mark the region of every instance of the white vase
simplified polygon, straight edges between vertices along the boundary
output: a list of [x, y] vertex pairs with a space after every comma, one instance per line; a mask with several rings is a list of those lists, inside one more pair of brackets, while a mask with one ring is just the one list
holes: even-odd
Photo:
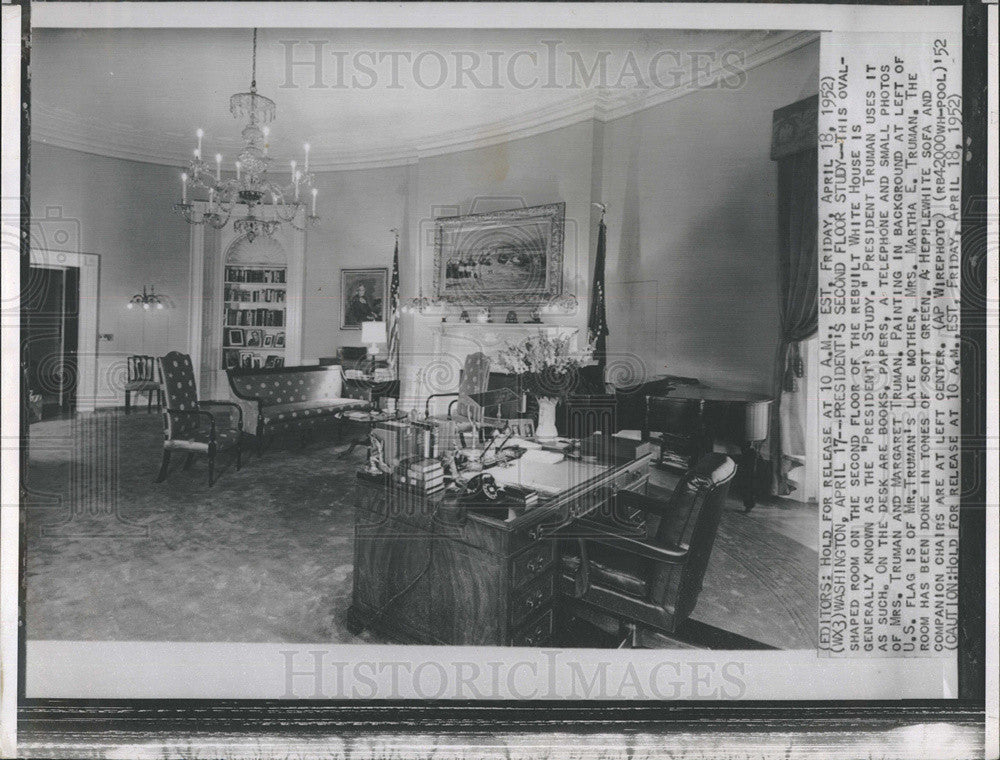
[[542, 439], [553, 439], [557, 437], [558, 433], [555, 420], [557, 399], [550, 397], [537, 397], [538, 409], [538, 423], [535, 433], [537, 438]]

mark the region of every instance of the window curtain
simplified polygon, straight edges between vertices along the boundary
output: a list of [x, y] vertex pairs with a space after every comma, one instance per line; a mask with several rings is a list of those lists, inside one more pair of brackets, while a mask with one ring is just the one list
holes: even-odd
[[802, 452], [788, 439], [790, 427], [804, 424], [801, 415], [794, 414], [793, 403], [783, 403], [785, 395], [796, 393], [807, 369], [799, 344], [815, 334], [818, 326], [817, 282], [818, 274], [817, 230], [817, 97], [813, 96], [774, 112], [771, 157], [778, 165], [778, 283], [780, 318], [780, 341], [776, 352], [774, 374], [775, 401], [772, 405], [769, 448], [772, 467], [772, 487], [775, 495], [789, 495], [795, 488], [789, 477], [789, 471], [803, 463], [798, 460]]

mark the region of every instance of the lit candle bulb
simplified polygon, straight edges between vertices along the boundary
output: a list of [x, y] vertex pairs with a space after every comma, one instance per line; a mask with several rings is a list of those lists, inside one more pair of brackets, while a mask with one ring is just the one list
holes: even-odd
[[200, 155], [201, 150], [202, 146], [202, 140], [204, 133], [202, 128], [197, 128], [196, 134], [198, 142], [197, 149], [197, 155]]
[[308, 175], [309, 167], [309, 160], [310, 144], [305, 142], [304, 147], [304, 152], [305, 156], [304, 163], [304, 172]]
[[235, 163], [236, 179], [240, 181], [241, 175], [241, 163], [238, 159]]
[[295, 170], [294, 177], [294, 187], [295, 201], [298, 202], [299, 198], [299, 184], [301, 176], [301, 172]]
[[201, 150], [200, 148], [196, 148], [193, 152], [193, 154], [196, 160], [200, 160], [201, 156]]
[[312, 216], [316, 216], [316, 201], [318, 192], [318, 188], [312, 188], [311, 192], [312, 196]]
[[219, 152], [215, 155], [216, 165], [216, 180], [219, 181], [221, 180], [221, 168], [222, 156]]
[[187, 203], [187, 185], [188, 177], [187, 173], [181, 173], [182, 185], [182, 203]]

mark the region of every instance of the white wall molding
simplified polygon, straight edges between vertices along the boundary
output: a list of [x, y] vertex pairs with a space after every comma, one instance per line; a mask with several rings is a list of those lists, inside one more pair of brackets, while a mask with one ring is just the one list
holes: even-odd
[[[536, 135], [593, 119], [604, 122], [611, 121], [693, 94], [710, 90], [721, 80], [733, 75], [720, 65], [721, 54], [729, 50], [741, 50], [746, 54], [742, 69], [747, 72], [819, 40], [820, 34], [814, 31], [745, 31], [734, 36], [715, 49], [717, 64], [701, 74], [704, 84], [693, 86], [689, 72], [670, 89], [615, 90], [609, 87], [582, 90], [558, 103], [535, 109], [520, 115], [457, 130], [446, 131], [399, 146], [358, 151], [325, 150], [322, 143], [315, 144], [310, 165], [314, 173], [394, 167], [416, 164], [421, 158], [483, 148]], [[183, 151], [170, 148], [172, 136], [182, 143], [188, 137], [138, 132], [125, 124], [98, 123], [67, 110], [44, 103], [37, 95], [33, 101], [33, 139], [59, 147], [133, 161], [179, 167], [186, 164], [189, 152], [186, 143]]]

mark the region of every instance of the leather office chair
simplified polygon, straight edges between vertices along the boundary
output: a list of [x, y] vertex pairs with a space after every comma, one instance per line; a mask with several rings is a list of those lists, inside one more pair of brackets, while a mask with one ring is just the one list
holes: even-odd
[[[697, 603], [728, 491], [737, 469], [733, 460], [723, 454], [712, 453], [705, 456], [685, 474], [667, 502], [624, 490], [615, 495], [615, 513], [623, 516], [616, 520], [580, 520], [563, 534], [560, 585], [570, 614], [598, 623], [611, 621], [630, 633], [626, 642], [638, 646], [646, 629], [672, 635], [686, 621]], [[628, 520], [630, 515], [645, 513], [644, 524]]]
[[[190, 465], [195, 454], [206, 454], [208, 458], [208, 482], [211, 487], [214, 481], [214, 462], [217, 451], [235, 448], [237, 471], [241, 466], [243, 419], [242, 408], [234, 402], [198, 400], [191, 357], [178, 352], [170, 352], [158, 360], [165, 396], [163, 460], [155, 482], [161, 482], [166, 478], [172, 451], [179, 451], [187, 454], [185, 469]], [[217, 422], [217, 414], [221, 419]]]
[[698, 462], [705, 453], [711, 451], [712, 445], [705, 429], [704, 416], [705, 401], [697, 399], [673, 398], [669, 396], [647, 397], [646, 424], [650, 433], [659, 433], [660, 456], [658, 461], [664, 465], [682, 471], [686, 470]]

